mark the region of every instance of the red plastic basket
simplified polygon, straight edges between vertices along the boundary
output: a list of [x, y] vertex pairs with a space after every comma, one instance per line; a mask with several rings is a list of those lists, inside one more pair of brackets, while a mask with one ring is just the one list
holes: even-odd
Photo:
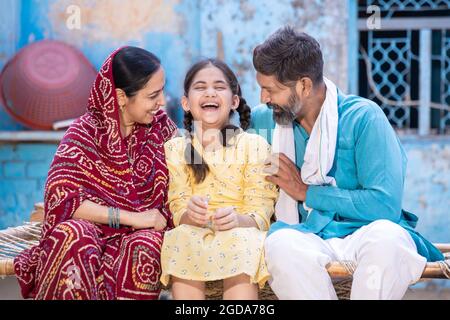
[[32, 129], [51, 130], [54, 122], [78, 117], [85, 112], [91, 87], [96, 77], [96, 70], [80, 51], [62, 42], [50, 40], [45, 40], [31, 44], [19, 51], [5, 66], [0, 75], [0, 102], [9, 114], [18, 122]]

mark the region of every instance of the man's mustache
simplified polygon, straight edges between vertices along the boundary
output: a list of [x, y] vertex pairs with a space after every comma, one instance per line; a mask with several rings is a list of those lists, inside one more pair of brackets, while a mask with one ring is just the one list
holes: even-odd
[[288, 112], [288, 110], [285, 110], [287, 109], [277, 104], [269, 103], [267, 103], [267, 106], [271, 109], [275, 109], [282, 110], [284, 112]]
[[273, 110], [276, 109], [279, 111], [275, 113], [282, 114], [283, 114], [291, 116], [295, 118], [295, 115], [292, 110], [288, 107], [284, 107], [280, 105], [271, 103], [267, 103], [267, 106], [271, 109]]

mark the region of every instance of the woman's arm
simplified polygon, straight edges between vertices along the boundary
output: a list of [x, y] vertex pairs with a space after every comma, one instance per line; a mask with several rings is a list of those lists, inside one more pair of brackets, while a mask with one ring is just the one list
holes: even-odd
[[[121, 225], [129, 226], [135, 229], [155, 228], [155, 230], [160, 230], [164, 229], [166, 225], [166, 221], [157, 208], [142, 212], [132, 212], [121, 209], [119, 217]], [[96, 223], [108, 225], [109, 221], [108, 216], [108, 207], [100, 205], [89, 200], [84, 200], [75, 212], [73, 216], [74, 219], [81, 219]]]

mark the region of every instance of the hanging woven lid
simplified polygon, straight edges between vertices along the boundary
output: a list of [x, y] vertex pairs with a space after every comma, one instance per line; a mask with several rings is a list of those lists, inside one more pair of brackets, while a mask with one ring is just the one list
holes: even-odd
[[85, 113], [91, 86], [96, 76], [96, 70], [79, 50], [62, 42], [50, 40], [44, 40], [29, 45], [21, 50], [5, 65], [0, 76], [0, 102], [10, 115], [18, 122], [32, 129], [51, 130], [53, 122], [76, 118]]

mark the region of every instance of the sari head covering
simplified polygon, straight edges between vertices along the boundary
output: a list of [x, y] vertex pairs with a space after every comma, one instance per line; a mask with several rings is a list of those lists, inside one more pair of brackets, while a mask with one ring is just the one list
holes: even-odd
[[[72, 218], [73, 214], [85, 199], [101, 205], [137, 212], [153, 209], [158, 209], [170, 223], [171, 215], [166, 205], [167, 199], [168, 175], [163, 146], [174, 134], [176, 126], [162, 109], [158, 111], [150, 125], [135, 124], [131, 134], [123, 139], [120, 129], [119, 109], [112, 69], [114, 56], [122, 49], [118, 49], [108, 57], [99, 71], [90, 93], [86, 113], [75, 121], [66, 132], [57, 150], [49, 171], [45, 189], [45, 216], [44, 235], [58, 224]], [[113, 232], [106, 226], [102, 226], [105, 232]]]

